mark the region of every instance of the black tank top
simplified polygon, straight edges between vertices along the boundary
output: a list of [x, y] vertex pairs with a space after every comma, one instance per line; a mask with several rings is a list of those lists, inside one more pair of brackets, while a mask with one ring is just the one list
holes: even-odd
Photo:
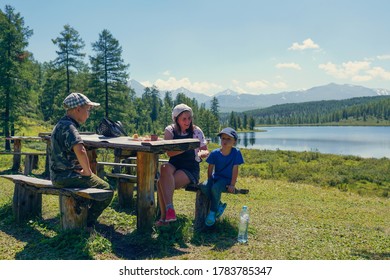
[[[189, 171], [199, 171], [200, 169], [199, 163], [195, 159], [195, 153], [194, 149], [192, 149], [185, 151], [185, 152], [172, 157], [170, 157], [169, 162], [170, 163], [177, 169], [185, 169]], [[184, 139], [193, 138], [193, 132], [191, 132], [187, 135], [183, 136], [182, 135], [178, 135], [175, 129], [173, 129], [173, 139]]]

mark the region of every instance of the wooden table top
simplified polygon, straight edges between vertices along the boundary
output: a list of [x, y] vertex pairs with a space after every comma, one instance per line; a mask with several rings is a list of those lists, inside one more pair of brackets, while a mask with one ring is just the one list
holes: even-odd
[[119, 148], [125, 150], [142, 151], [146, 152], [159, 153], [163, 153], [167, 151], [180, 150], [186, 150], [199, 148], [201, 142], [197, 139], [185, 139], [165, 140], [149, 141], [151, 140], [134, 139], [130, 137], [123, 136], [119, 137], [106, 137], [101, 135], [95, 134], [90, 135], [81, 135], [82, 140], [86, 146], [98, 148]]

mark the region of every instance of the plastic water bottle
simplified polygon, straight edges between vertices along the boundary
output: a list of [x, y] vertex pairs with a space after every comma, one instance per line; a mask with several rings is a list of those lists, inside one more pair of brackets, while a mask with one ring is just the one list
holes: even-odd
[[240, 215], [238, 227], [238, 242], [241, 243], [246, 243], [248, 240], [248, 234], [249, 216], [249, 212], [247, 206], [243, 206], [242, 211], [241, 209]]

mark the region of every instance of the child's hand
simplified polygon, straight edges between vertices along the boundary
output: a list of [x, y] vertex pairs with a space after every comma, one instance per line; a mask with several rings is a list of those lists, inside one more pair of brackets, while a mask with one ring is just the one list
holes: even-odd
[[231, 185], [229, 185], [228, 184], [227, 189], [229, 193], [234, 193], [235, 191], [235, 186]]
[[201, 158], [207, 158], [209, 154], [209, 151], [207, 150], [201, 150], [198, 152], [198, 156]]

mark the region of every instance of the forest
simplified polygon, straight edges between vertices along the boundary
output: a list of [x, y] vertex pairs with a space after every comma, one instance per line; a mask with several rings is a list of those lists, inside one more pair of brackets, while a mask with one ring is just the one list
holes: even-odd
[[318, 101], [277, 105], [266, 108], [248, 111], [244, 113], [250, 117], [255, 119], [256, 125], [322, 125], [326, 124], [353, 125], [390, 125], [390, 96], [377, 96], [373, 97], [360, 97], [342, 100]]
[[[87, 123], [83, 126], [82, 130], [93, 132], [103, 117], [109, 118], [115, 121], [121, 121], [128, 134], [137, 133], [141, 135], [149, 133], [161, 134], [166, 126], [172, 122], [171, 117], [172, 108], [177, 104], [184, 103], [192, 107], [194, 114], [194, 123], [202, 128], [206, 136], [211, 136], [220, 130], [218, 99], [214, 98], [207, 110], [205, 104], [198, 104], [197, 100], [189, 98], [183, 94], [179, 94], [173, 99], [170, 92], [161, 93], [155, 86], [145, 88], [142, 97], [136, 97], [133, 89], [128, 85], [130, 65], [125, 63], [122, 57], [122, 47], [109, 30], [103, 30], [98, 34], [96, 42], [91, 44], [92, 55], [86, 57], [86, 46], [78, 31], [68, 24], [64, 25], [63, 30], [59, 32], [58, 37], [52, 39], [52, 43], [56, 46], [56, 58], [52, 61], [40, 63], [34, 59], [34, 54], [28, 51], [29, 38], [33, 35], [33, 30], [26, 25], [23, 16], [10, 5], [6, 5], [4, 10], [0, 10], [0, 93], [1, 135], [6, 137], [14, 135], [27, 123], [26, 118], [33, 119], [38, 122], [54, 125], [59, 118], [65, 113], [62, 103], [65, 97], [72, 92], [80, 92], [86, 95], [92, 100], [102, 105], [93, 110]], [[10, 145], [7, 140], [5, 150], [10, 150]]]

